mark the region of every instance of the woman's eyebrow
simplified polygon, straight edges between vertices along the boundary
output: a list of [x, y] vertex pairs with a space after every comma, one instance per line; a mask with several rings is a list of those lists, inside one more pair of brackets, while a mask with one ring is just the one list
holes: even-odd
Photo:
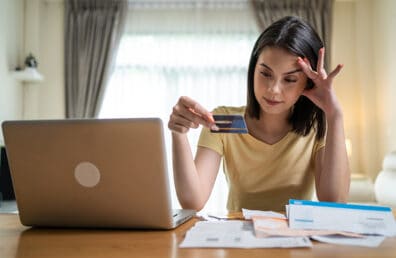
[[298, 72], [302, 72], [302, 70], [303, 69], [299, 68], [285, 73], [284, 72], [285, 75], [292, 74]]
[[[292, 73], [302, 72], [302, 69], [300, 68], [296, 68], [298, 69], [293, 70], [283, 73], [285, 75], [294, 74]], [[267, 69], [271, 71], [273, 71], [269, 66], [264, 63], [260, 63], [259, 65], [266, 68]]]
[[260, 66], [262, 66], [266, 68], [271, 71], [273, 70], [267, 65], [263, 63], [260, 63]]

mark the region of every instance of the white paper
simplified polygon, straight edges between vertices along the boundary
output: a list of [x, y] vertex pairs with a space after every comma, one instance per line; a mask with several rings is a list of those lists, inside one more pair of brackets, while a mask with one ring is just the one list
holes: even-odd
[[311, 247], [312, 244], [308, 237], [278, 237], [256, 238], [254, 234], [253, 226], [251, 221], [221, 221], [217, 222], [209, 221], [199, 221], [186, 234], [185, 238], [180, 245], [181, 248], [279, 248], [302, 247]]
[[253, 216], [261, 216], [277, 218], [286, 219], [286, 216], [283, 214], [276, 212], [270, 211], [252, 210], [246, 209], [242, 209], [243, 215], [245, 219], [252, 219]]
[[383, 236], [366, 236], [363, 238], [355, 238], [347, 237], [336, 235], [332, 235], [328, 236], [311, 236], [311, 239], [322, 242], [327, 243], [333, 244], [348, 245], [360, 246], [371, 247], [378, 247], [384, 241], [385, 237]]
[[303, 229], [316, 229], [333, 230], [351, 232], [361, 234], [368, 234], [390, 236], [396, 236], [396, 226], [393, 213], [390, 209], [386, 207], [372, 206], [361, 205], [341, 204], [292, 200], [289, 204], [289, 224], [290, 228]]
[[262, 216], [253, 216], [252, 219], [256, 237], [282, 236], [292, 237], [296, 237], [318, 235], [342, 235], [348, 237], [356, 237], [360, 238], [365, 236], [360, 234], [342, 231], [326, 230], [297, 229], [289, 227], [287, 219], [270, 217]]

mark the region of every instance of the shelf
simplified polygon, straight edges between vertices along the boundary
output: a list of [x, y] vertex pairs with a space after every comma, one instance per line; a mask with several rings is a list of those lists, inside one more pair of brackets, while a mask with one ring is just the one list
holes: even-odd
[[40, 74], [36, 68], [32, 68], [28, 67], [23, 70], [19, 71], [13, 71], [12, 73], [15, 79], [25, 82], [38, 82], [43, 81], [44, 77]]

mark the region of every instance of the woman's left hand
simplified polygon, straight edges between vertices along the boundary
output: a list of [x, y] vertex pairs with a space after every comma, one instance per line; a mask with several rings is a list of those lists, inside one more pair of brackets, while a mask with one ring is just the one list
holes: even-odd
[[299, 57], [297, 61], [300, 66], [305, 74], [313, 81], [315, 85], [312, 89], [306, 89], [302, 94], [307, 97], [316, 105], [324, 111], [327, 116], [330, 116], [340, 111], [340, 106], [332, 86], [333, 80], [340, 71], [344, 65], [338, 64], [337, 67], [328, 75], [324, 68], [324, 48], [320, 48], [318, 56], [318, 61], [316, 71], [312, 69], [308, 59]]

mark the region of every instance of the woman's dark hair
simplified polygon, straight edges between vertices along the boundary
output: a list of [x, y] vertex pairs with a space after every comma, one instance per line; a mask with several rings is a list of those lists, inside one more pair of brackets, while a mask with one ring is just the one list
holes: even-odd
[[[306, 57], [309, 61], [312, 68], [316, 70], [316, 66], [318, 59], [318, 50], [323, 47], [323, 43], [317, 33], [308, 23], [297, 17], [287, 16], [275, 22], [271, 25], [260, 35], [255, 44], [251, 54], [248, 70], [248, 80], [247, 85], [248, 89], [247, 96], [247, 112], [249, 116], [258, 119], [260, 118], [260, 107], [255, 97], [254, 90], [254, 73], [258, 58], [265, 47], [278, 47], [284, 49], [290, 53], [303, 58]], [[295, 104], [292, 112], [288, 119], [293, 131], [301, 135], [306, 136], [315, 125], [317, 130], [317, 139], [324, 138], [326, 127], [326, 122], [324, 112], [306, 97], [301, 95]], [[314, 85], [311, 79], [308, 78], [306, 89], [312, 89]]]

